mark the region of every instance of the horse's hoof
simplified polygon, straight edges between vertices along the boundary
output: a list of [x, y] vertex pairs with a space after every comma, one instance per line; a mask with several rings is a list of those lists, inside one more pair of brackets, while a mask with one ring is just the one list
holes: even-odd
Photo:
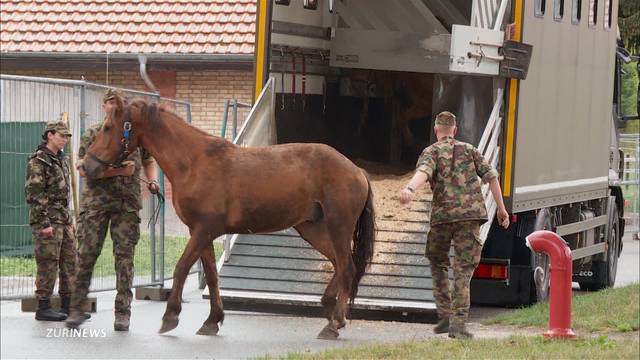
[[165, 333], [172, 330], [176, 328], [179, 322], [179, 319], [176, 315], [175, 317], [169, 318], [164, 317], [162, 323], [161, 329], [158, 331], [160, 334]]
[[337, 339], [339, 335], [338, 331], [335, 326], [331, 325], [333, 324], [327, 324], [323, 329], [318, 335], [317, 338], [323, 340], [335, 340]]
[[206, 324], [206, 323], [202, 325], [202, 326], [197, 332], [196, 334], [201, 335], [210, 336], [214, 336], [218, 334], [219, 328], [217, 324]]
[[341, 329], [345, 327], [346, 325], [346, 321], [344, 320], [340, 320], [342, 321], [336, 321], [336, 327], [337, 329]]

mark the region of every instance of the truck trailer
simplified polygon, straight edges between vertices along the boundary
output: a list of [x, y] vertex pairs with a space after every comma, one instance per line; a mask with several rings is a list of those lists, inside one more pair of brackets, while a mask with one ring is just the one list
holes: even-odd
[[[524, 240], [533, 231], [547, 229], [561, 235], [573, 252], [573, 279], [582, 289], [595, 290], [614, 285], [624, 230], [622, 191], [617, 180], [622, 169], [616, 135], [625, 115], [620, 113], [620, 66], [626, 57], [617, 42], [617, 0], [394, 0], [261, 0], [257, 2], [255, 69], [255, 104], [235, 143], [253, 146], [292, 142], [320, 142], [329, 144], [353, 160], [391, 164], [411, 170], [421, 150], [435, 141], [432, 120], [439, 111], [448, 110], [458, 115], [458, 138], [477, 146], [499, 172], [505, 203], [513, 221], [507, 230], [496, 225], [495, 206], [487, 188], [483, 188], [490, 219], [482, 228], [483, 253], [471, 285], [471, 303], [516, 306], [547, 300], [549, 292], [549, 258], [531, 251]], [[221, 294], [227, 308], [278, 311], [299, 307], [317, 307], [327, 270], [323, 261], [291, 230], [275, 234], [235, 235], [226, 239], [224, 257], [219, 261]], [[425, 218], [395, 221], [380, 219], [379, 255], [364, 279], [354, 309], [399, 313], [401, 317], [434, 313], [428, 260], [424, 258], [429, 206], [429, 200], [412, 204], [416, 213], [426, 214]]]

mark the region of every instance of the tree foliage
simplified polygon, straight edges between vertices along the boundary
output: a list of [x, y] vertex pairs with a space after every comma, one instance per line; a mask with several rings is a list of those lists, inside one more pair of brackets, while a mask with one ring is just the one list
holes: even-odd
[[620, 0], [619, 6], [618, 21], [621, 35], [624, 42], [624, 46], [633, 54], [640, 55], [640, 0]]

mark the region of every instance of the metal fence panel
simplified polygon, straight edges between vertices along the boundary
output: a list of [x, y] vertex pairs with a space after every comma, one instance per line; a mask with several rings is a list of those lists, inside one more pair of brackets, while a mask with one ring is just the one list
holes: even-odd
[[623, 176], [621, 180], [621, 184], [625, 200], [625, 218], [626, 222], [625, 231], [633, 233], [636, 239], [640, 238], [640, 134], [622, 134], [620, 137], [620, 147], [623, 151], [624, 161], [624, 167]]
[[[103, 118], [102, 97], [108, 86], [80, 81], [2, 75], [0, 82], [0, 161], [1, 180], [0, 185], [0, 297], [4, 299], [33, 296], [36, 269], [28, 217], [29, 208], [25, 201], [24, 188], [27, 158], [41, 141], [41, 135], [46, 122], [67, 117], [73, 134], [68, 151], [72, 157], [76, 157], [81, 137], [85, 129], [101, 122]], [[143, 186], [143, 208], [141, 212], [141, 237], [136, 249], [134, 286], [163, 284], [165, 279], [170, 278], [174, 267], [188, 239], [188, 230], [178, 219], [172, 206], [170, 192], [166, 193], [167, 200], [158, 223], [148, 228], [147, 224], [156, 204], [155, 199]], [[112, 290], [116, 287], [112, 242], [108, 235], [93, 272], [91, 291]], [[155, 94], [126, 89], [121, 89], [127, 97], [145, 97], [152, 100], [170, 103], [178, 114], [186, 120], [191, 118], [190, 103], [169, 99], [161, 99]], [[76, 197], [80, 199], [83, 180], [77, 178], [77, 171], [72, 171], [77, 180]], [[162, 181], [163, 189], [169, 188], [168, 182]]]

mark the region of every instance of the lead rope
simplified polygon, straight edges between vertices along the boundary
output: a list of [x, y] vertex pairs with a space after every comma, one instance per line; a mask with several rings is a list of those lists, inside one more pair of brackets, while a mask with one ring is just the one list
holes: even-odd
[[[150, 190], [149, 190], [152, 194], [156, 196], [158, 200], [158, 203], [154, 209], [153, 208], [152, 214], [149, 220], [148, 225], [149, 229], [151, 226], [151, 224], [156, 224], [159, 217], [162, 205], [165, 203], [165, 198], [160, 191], [155, 192], [155, 193]], [[138, 176], [134, 175], [134, 178], [146, 184], [147, 185], [147, 189], [149, 189], [149, 185], [153, 183], [152, 181], [149, 181]]]

